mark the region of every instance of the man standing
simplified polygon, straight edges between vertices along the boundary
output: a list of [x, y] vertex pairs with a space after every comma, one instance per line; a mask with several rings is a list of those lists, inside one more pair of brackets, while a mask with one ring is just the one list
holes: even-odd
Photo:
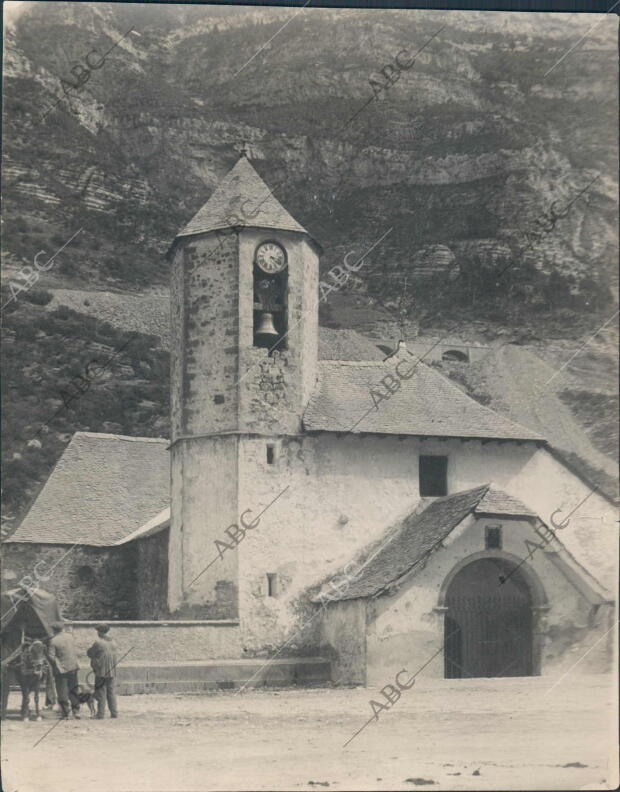
[[117, 649], [115, 641], [108, 636], [109, 629], [108, 625], [101, 625], [96, 628], [98, 637], [86, 653], [91, 659], [91, 667], [95, 674], [95, 696], [97, 703], [97, 718], [103, 719], [105, 715], [106, 699], [112, 718], [118, 718], [117, 704], [115, 692], [115, 682], [117, 659], [116, 653]]
[[52, 627], [54, 634], [49, 642], [48, 653], [55, 679], [57, 696], [61, 709], [63, 719], [69, 719], [71, 711], [76, 719], [80, 718], [79, 712], [80, 706], [79, 700], [76, 694], [78, 687], [78, 661], [72, 635], [65, 631], [63, 622], [56, 622]]

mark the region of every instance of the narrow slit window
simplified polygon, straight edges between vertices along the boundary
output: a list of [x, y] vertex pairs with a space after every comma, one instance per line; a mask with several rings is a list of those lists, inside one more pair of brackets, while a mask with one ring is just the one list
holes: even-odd
[[500, 549], [502, 548], [502, 535], [500, 526], [487, 526], [485, 533], [485, 547], [487, 550]]
[[273, 465], [275, 462], [275, 445], [269, 442], [266, 446], [266, 460], [268, 465]]
[[419, 488], [421, 497], [434, 497], [447, 495], [447, 474], [448, 456], [427, 456], [421, 455], [419, 458]]
[[267, 591], [269, 597], [277, 597], [277, 577], [276, 573], [267, 573]]

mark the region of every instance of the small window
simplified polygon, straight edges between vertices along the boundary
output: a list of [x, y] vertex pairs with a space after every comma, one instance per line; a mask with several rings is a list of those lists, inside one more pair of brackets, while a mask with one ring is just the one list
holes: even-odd
[[485, 547], [487, 550], [500, 549], [502, 548], [502, 539], [501, 526], [488, 526], [485, 530]]
[[275, 462], [275, 445], [269, 442], [266, 446], [266, 460], [268, 465], [273, 465]]
[[427, 456], [421, 455], [419, 458], [419, 488], [421, 497], [430, 497], [443, 496], [447, 495], [447, 472], [448, 456]]
[[277, 597], [277, 577], [276, 573], [267, 573], [267, 588], [269, 597]]
[[225, 401], [225, 397], [221, 394], [215, 394], [213, 400], [215, 404], [223, 404]]

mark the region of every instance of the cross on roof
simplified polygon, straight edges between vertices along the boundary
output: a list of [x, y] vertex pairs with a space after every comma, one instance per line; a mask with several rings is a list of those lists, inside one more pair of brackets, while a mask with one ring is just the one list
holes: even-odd
[[235, 150], [239, 153], [240, 157], [245, 157], [249, 159], [250, 150], [249, 143], [244, 140], [234, 146]]

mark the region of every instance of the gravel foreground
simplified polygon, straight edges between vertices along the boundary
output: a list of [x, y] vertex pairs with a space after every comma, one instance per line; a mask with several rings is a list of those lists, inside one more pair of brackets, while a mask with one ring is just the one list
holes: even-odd
[[384, 710], [343, 749], [344, 744], [373, 715], [369, 700], [384, 701], [378, 689], [309, 689], [263, 690], [196, 695], [167, 694], [119, 697], [120, 719], [90, 720], [83, 707], [81, 721], [58, 721], [56, 713], [44, 712], [44, 721], [23, 723], [18, 718], [19, 694], [11, 693], [8, 720], [3, 723], [3, 789], [8, 792], [205, 792], [213, 790], [443, 790], [614, 789], [618, 782], [616, 691], [613, 676], [565, 677], [417, 681], [389, 710]]

